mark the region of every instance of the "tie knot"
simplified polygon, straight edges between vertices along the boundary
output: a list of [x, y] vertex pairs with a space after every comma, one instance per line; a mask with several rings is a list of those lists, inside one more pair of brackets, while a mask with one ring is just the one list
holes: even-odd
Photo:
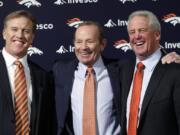
[[94, 70], [92, 66], [88, 66], [87, 70], [87, 74], [91, 74], [95, 71]]
[[140, 61], [137, 65], [137, 69], [140, 70], [144, 69], [145, 67], [143, 63], [141, 62]]
[[15, 60], [17, 61], [14, 61], [14, 64], [20, 68], [22, 68], [23, 67], [21, 62], [19, 60]]

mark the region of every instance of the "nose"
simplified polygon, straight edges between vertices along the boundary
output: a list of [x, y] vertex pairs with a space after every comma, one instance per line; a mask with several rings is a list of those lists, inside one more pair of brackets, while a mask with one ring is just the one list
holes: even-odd
[[19, 30], [20, 31], [17, 31], [16, 35], [18, 38], [22, 38], [24, 36], [23, 31]]
[[138, 39], [142, 36], [141, 35], [139, 31], [136, 31], [135, 34], [135, 38]]
[[89, 46], [87, 46], [87, 42], [85, 41], [83, 42], [82, 43], [81, 48], [84, 49], [85, 49]]

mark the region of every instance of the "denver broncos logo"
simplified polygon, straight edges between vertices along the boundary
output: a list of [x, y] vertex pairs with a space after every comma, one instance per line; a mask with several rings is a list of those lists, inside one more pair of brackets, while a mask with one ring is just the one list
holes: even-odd
[[4, 5], [3, 1], [0, 1], [0, 7], [3, 7], [3, 3]]
[[120, 49], [124, 51], [125, 52], [127, 52], [127, 50], [131, 50], [132, 49], [130, 45], [130, 43], [129, 43], [125, 40], [121, 39], [123, 40], [119, 40], [115, 42], [114, 46], [116, 49]]
[[164, 22], [169, 23], [170, 23], [174, 26], [176, 26], [176, 24], [180, 23], [180, 17], [177, 17], [176, 14], [172, 13], [170, 13], [166, 15], [163, 17]]
[[78, 18], [74, 18], [72, 19], [67, 20], [67, 23], [66, 23], [68, 26], [77, 28], [79, 25], [80, 24], [84, 22], [82, 21]]
[[123, 4], [128, 1], [133, 2], [133, 3], [137, 1], [138, 0], [118, 0], [121, 1]]
[[67, 4], [66, 3], [66, 1], [64, 0], [58, 0], [54, 2], [54, 4], [59, 5]]
[[31, 56], [34, 54], [42, 55], [43, 53], [41, 50], [35, 47], [29, 47], [27, 53], [30, 57]]
[[35, 6], [40, 7], [41, 5], [42, 4], [35, 0], [19, 0], [17, 1], [20, 5], [24, 5], [29, 8], [32, 6]]

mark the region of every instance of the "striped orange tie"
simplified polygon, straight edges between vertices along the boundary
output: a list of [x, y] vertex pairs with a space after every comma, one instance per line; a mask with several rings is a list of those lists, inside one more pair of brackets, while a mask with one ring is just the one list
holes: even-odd
[[28, 107], [28, 102], [27, 91], [26, 80], [23, 66], [21, 62], [17, 60], [13, 63], [17, 66], [15, 70], [15, 76], [14, 81], [15, 93], [14, 97], [15, 101], [15, 122], [16, 120], [15, 127], [15, 131], [16, 135], [29, 135], [29, 124]]
[[133, 86], [132, 93], [130, 108], [129, 120], [128, 131], [128, 135], [137, 135], [137, 131], [138, 115], [138, 111], [140, 100], [141, 91], [142, 87], [143, 74], [143, 70], [145, 66], [140, 62], [137, 65], [137, 70], [135, 74]]
[[96, 85], [93, 73], [94, 71], [92, 67], [92, 66], [87, 68], [87, 74], [85, 84], [84, 90], [83, 105], [83, 135], [96, 135], [96, 122], [95, 105], [95, 99], [96, 89]]

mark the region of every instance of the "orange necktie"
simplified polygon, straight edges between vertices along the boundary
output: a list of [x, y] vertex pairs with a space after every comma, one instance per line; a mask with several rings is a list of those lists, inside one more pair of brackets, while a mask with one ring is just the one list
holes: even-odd
[[140, 100], [141, 91], [142, 87], [143, 73], [144, 66], [140, 61], [137, 65], [137, 70], [135, 74], [133, 86], [132, 93], [131, 101], [130, 106], [129, 122], [128, 129], [128, 135], [137, 135], [137, 131], [138, 115], [138, 111]]
[[85, 84], [84, 90], [83, 105], [83, 135], [96, 135], [96, 122], [95, 105], [95, 99], [96, 89], [96, 85], [93, 73], [94, 71], [92, 67], [88, 67], [87, 70], [87, 74]]
[[14, 97], [15, 101], [15, 122], [16, 120], [15, 127], [15, 131], [16, 135], [29, 135], [29, 125], [28, 108], [28, 104], [27, 89], [25, 75], [23, 66], [21, 62], [17, 60], [13, 63], [17, 66], [15, 70], [15, 76], [14, 81], [15, 93]]

